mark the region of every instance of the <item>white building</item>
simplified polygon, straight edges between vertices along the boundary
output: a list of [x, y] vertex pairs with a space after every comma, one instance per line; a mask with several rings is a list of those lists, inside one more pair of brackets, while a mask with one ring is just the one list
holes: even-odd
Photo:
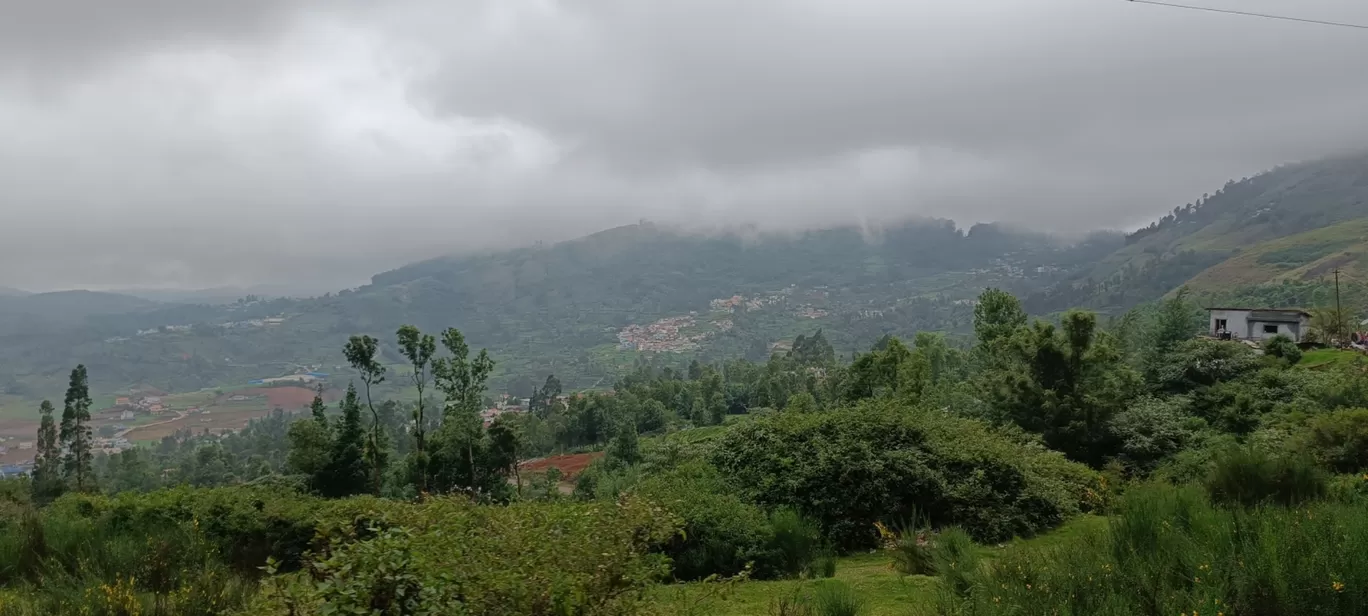
[[1256, 309], [1235, 308], [1209, 308], [1209, 334], [1219, 338], [1259, 341], [1282, 334], [1296, 342], [1301, 342], [1309, 331], [1311, 314], [1300, 310]]

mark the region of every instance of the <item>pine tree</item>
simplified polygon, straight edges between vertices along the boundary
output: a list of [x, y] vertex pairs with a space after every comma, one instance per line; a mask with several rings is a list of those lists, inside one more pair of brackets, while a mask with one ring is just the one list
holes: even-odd
[[93, 436], [89, 425], [91, 400], [88, 389], [88, 375], [84, 365], [78, 365], [71, 373], [67, 392], [65, 397], [59, 437], [61, 446], [65, 451], [63, 474], [68, 481], [73, 483], [79, 493], [93, 487], [92, 458], [92, 444]]
[[54, 407], [49, 401], [45, 400], [40, 405], [41, 422], [37, 434], [36, 452], [31, 489], [35, 500], [39, 502], [46, 502], [60, 495], [62, 491], [61, 469], [62, 463], [56, 423], [53, 417]]
[[327, 426], [326, 409], [322, 396], [323, 389], [322, 385], [319, 385], [310, 407], [312, 417], [316, 422], [325, 427]]
[[366, 492], [368, 468], [365, 452], [366, 446], [366, 437], [361, 416], [361, 406], [355, 386], [350, 384], [340, 405], [342, 413], [332, 440], [332, 449], [324, 480], [320, 482], [320, 491], [329, 497], [339, 497]]
[[639, 463], [642, 458], [636, 426], [630, 421], [623, 421], [619, 428], [618, 433], [609, 446], [606, 455], [609, 464], [613, 466], [628, 466]]

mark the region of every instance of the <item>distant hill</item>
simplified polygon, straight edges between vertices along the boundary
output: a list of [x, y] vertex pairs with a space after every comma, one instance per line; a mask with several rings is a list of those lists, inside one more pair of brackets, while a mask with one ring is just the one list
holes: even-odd
[[253, 285], [251, 286], [230, 286], [195, 289], [155, 289], [141, 288], [119, 289], [116, 293], [137, 297], [152, 301], [166, 303], [229, 304], [248, 297], [275, 298], [302, 298], [320, 295], [337, 290], [304, 285]]
[[1161, 296], [1185, 284], [1202, 294], [1219, 295], [1251, 286], [1314, 279], [1333, 267], [1361, 268], [1363, 231], [1368, 227], [1368, 153], [1282, 166], [1243, 180], [1229, 182], [1220, 189], [1174, 211], [1149, 226], [1127, 236], [1125, 246], [1059, 285], [1038, 293], [1028, 300], [1028, 307], [1040, 313], [1075, 306], [1085, 306], [1106, 311], [1118, 311]]
[[27, 291], [10, 287], [0, 286], [0, 297], [18, 297], [31, 294]]
[[976, 225], [966, 231], [945, 220], [917, 220], [871, 229], [848, 227], [788, 235], [747, 233], [695, 234], [650, 224], [624, 226], [570, 241], [494, 253], [436, 258], [381, 273], [361, 287], [304, 299], [253, 297], [227, 301], [232, 292], [157, 296], [165, 303], [119, 294], [77, 292], [0, 298], [0, 394], [57, 396], [69, 366], [84, 361], [100, 388], [145, 384], [176, 391], [267, 377], [314, 365], [344, 375], [339, 349], [351, 334], [380, 336], [384, 361], [403, 363], [391, 340], [401, 323], [431, 331], [460, 327], [474, 348], [488, 348], [497, 361], [495, 388], [521, 376], [540, 379], [553, 372], [570, 388], [603, 386], [639, 362], [765, 358], [775, 344], [821, 328], [841, 355], [864, 349], [887, 333], [906, 336], [929, 329], [965, 335], [972, 329], [973, 299], [988, 285], [1024, 296], [1027, 309], [1037, 316], [1080, 305], [1113, 315], [1188, 284], [1202, 300], [1315, 307], [1327, 299], [1324, 275], [1334, 267], [1368, 281], [1368, 158], [1367, 154], [1285, 166], [1230, 183], [1128, 236], [1103, 232], [1074, 243], [998, 225]]
[[77, 290], [45, 293], [0, 296], [0, 333], [16, 332], [30, 334], [54, 328], [61, 328], [83, 324], [86, 319], [100, 315], [123, 314], [150, 310], [160, 306], [156, 302], [120, 294]]
[[[400, 324], [414, 324], [429, 332], [458, 326], [473, 346], [489, 348], [499, 362], [496, 384], [515, 376], [557, 374], [570, 388], [606, 384], [644, 355], [621, 347], [623, 329], [675, 317], [689, 319], [677, 336], [644, 344], [688, 351], [665, 359], [767, 357], [771, 344], [823, 327], [842, 354], [867, 347], [884, 334], [936, 329], [966, 332], [972, 324], [972, 300], [984, 286], [999, 286], [1023, 293], [1044, 287], [1122, 246], [1120, 234], [1098, 234], [1072, 245], [1043, 234], [984, 224], [962, 231], [949, 221], [919, 220], [874, 229], [840, 228], [790, 235], [740, 234], [700, 235], [648, 224], [615, 228], [572, 241], [481, 255], [437, 258], [375, 275], [369, 285], [309, 299], [260, 299], [219, 304], [149, 304], [135, 298], [123, 313], [88, 314], [79, 324], [53, 334], [0, 345], [0, 374], [9, 369], [18, 381], [58, 382], [64, 366], [83, 360], [103, 385], [118, 387], [141, 382], [173, 391], [271, 376], [300, 365], [326, 365], [336, 373], [342, 345], [350, 334], [369, 333], [389, 342]], [[387, 346], [384, 359], [398, 363], [401, 357]]]

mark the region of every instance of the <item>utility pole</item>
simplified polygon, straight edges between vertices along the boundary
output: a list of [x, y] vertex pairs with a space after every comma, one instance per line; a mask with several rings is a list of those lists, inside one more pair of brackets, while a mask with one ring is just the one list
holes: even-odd
[[1344, 336], [1344, 330], [1343, 315], [1341, 307], [1340, 298], [1339, 282], [1340, 268], [1335, 268], [1333, 272], [1335, 277], [1335, 294], [1336, 316], [1336, 332], [1342, 344]]

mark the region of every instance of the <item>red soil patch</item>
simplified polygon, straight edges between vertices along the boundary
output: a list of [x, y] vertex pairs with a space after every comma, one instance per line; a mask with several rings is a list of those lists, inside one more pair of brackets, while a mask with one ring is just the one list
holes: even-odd
[[526, 461], [521, 464], [520, 468], [526, 472], [538, 473], [545, 472], [552, 468], [559, 469], [564, 480], [571, 479], [583, 472], [592, 461], [603, 456], [603, 451], [578, 454], [570, 454]]
[[[36, 411], [34, 420], [22, 419], [12, 419], [0, 420], [0, 436], [31, 437], [25, 440], [32, 440], [36, 433], [36, 429], [39, 424], [37, 417]], [[60, 410], [59, 410], [55, 419], [60, 419]]]

